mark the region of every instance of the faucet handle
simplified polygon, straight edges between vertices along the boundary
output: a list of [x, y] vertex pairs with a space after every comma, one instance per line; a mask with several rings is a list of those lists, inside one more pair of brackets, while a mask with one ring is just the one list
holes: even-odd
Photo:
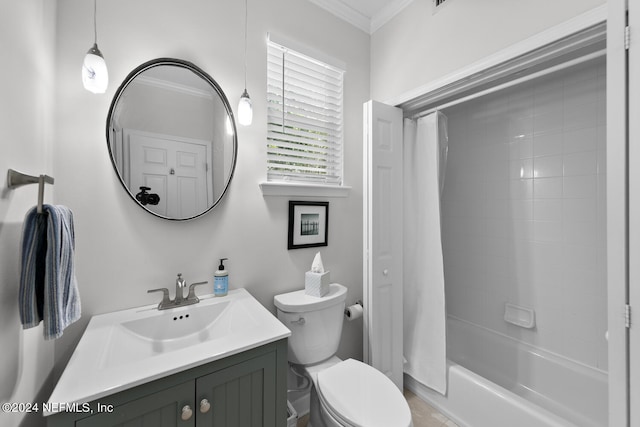
[[199, 302], [199, 298], [195, 295], [195, 288], [196, 286], [208, 284], [208, 281], [204, 281], [202, 282], [194, 283], [189, 286], [189, 292], [187, 298], [187, 300], [192, 301]]
[[158, 304], [158, 309], [160, 309], [171, 303], [171, 301], [169, 295], [169, 290], [166, 288], [157, 288], [159, 289], [154, 289], [146, 291], [149, 293], [156, 292], [163, 292], [163, 297], [162, 301]]

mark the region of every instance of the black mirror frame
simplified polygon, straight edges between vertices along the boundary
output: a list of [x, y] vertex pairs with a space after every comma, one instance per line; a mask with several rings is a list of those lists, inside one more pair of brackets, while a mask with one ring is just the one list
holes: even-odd
[[[173, 221], [185, 221], [194, 219], [204, 215], [209, 212], [220, 203], [227, 192], [233, 177], [237, 160], [238, 143], [237, 138], [237, 129], [233, 111], [225, 94], [217, 83], [210, 75], [194, 64], [188, 61], [172, 58], [158, 58], [146, 62], [137, 67], [127, 75], [115, 93], [108, 112], [106, 123], [106, 138], [107, 148], [112, 165], [121, 184], [126, 192], [137, 205], [146, 211], [157, 217]], [[160, 65], [168, 65], [181, 67], [190, 70], [210, 84], [219, 96], [224, 105], [233, 129], [233, 152], [231, 170], [223, 191], [210, 207], [198, 214], [191, 217], [181, 218], [173, 218], [161, 215], [152, 211], [139, 202], [126, 185], [118, 169], [111, 149], [110, 138], [110, 126], [115, 109], [119, 101], [125, 90], [136, 77], [143, 72]]]

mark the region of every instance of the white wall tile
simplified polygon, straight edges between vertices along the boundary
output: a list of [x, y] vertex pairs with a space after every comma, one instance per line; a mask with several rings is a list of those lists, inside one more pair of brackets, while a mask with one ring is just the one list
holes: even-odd
[[593, 198], [597, 197], [598, 192], [597, 179], [597, 175], [586, 175], [582, 176], [566, 176], [564, 179], [564, 197], [569, 198]]
[[594, 295], [598, 298], [601, 297], [599, 289], [602, 289], [602, 283], [597, 275], [594, 275], [592, 270], [576, 268], [571, 268], [568, 266], [563, 266], [562, 277], [563, 286], [562, 293], [563, 298], [568, 299], [580, 299], [579, 296], [588, 294], [590, 295]]
[[563, 264], [569, 269], [581, 269], [587, 271], [595, 272], [597, 268], [597, 249], [595, 246], [577, 245], [564, 245]]
[[576, 220], [572, 221], [567, 221], [564, 225], [564, 230], [562, 231], [564, 243], [573, 245], [584, 245], [597, 246], [598, 240], [597, 227], [597, 223], [594, 221], [581, 221]]
[[555, 243], [559, 243], [563, 241], [563, 225], [561, 221], [533, 221], [534, 225], [534, 232], [533, 237], [536, 242]]
[[[443, 197], [445, 263], [448, 309], [464, 319], [599, 368], [606, 368], [606, 343], [601, 337], [606, 329], [606, 223], [606, 179], [604, 166], [606, 159], [606, 124], [604, 120], [604, 65], [596, 64], [545, 77], [522, 88], [515, 87], [455, 108], [455, 114], [449, 116], [450, 135], [464, 135], [465, 140], [450, 140], [450, 161], [456, 165], [446, 172], [450, 185]], [[502, 321], [506, 301], [533, 308], [536, 312], [537, 328], [524, 330]]]
[[566, 198], [562, 200], [563, 217], [566, 223], [573, 221], [596, 221], [598, 201], [595, 197], [593, 198], [570, 199]]
[[597, 149], [593, 151], [583, 151], [564, 155], [564, 176], [585, 175], [595, 175], [598, 171], [598, 154]]
[[563, 126], [565, 130], [579, 129], [592, 126], [597, 123], [598, 111], [596, 102], [590, 102], [586, 99], [585, 102], [577, 102], [574, 104], [565, 106]]
[[535, 142], [533, 148], [533, 155], [537, 157], [538, 156], [544, 156], [557, 155], [563, 152], [563, 132], [546, 132], [548, 133], [540, 134], [535, 136]]
[[598, 141], [606, 142], [606, 135], [604, 132], [600, 133], [597, 127], [584, 127], [576, 129], [563, 131], [563, 152], [566, 153], [586, 151], [594, 150], [598, 148]]
[[534, 179], [520, 179], [518, 180], [510, 180], [510, 194], [511, 198], [516, 200], [529, 199], [533, 199], [534, 189]]
[[510, 118], [508, 126], [510, 139], [523, 138], [530, 137], [533, 135], [534, 123], [533, 115], [530, 113], [526, 115], [514, 116]]
[[562, 213], [562, 209], [563, 203], [562, 199], [536, 199], [532, 202], [533, 206], [533, 218], [538, 221], [562, 221], [563, 216]]
[[533, 166], [534, 170], [534, 178], [539, 178], [558, 177], [562, 176], [563, 172], [563, 161], [562, 156], [558, 155], [552, 156], [535, 157]]
[[563, 114], [562, 108], [556, 107], [543, 108], [542, 111], [534, 116], [534, 135], [550, 132], [555, 132], [562, 129], [564, 125]]
[[563, 177], [542, 177], [534, 180], [534, 199], [557, 198], [561, 198], [563, 195]]

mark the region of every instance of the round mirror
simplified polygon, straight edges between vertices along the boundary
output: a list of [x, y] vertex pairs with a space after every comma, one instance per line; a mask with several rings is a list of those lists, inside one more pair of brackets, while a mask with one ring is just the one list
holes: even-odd
[[131, 72], [118, 89], [111, 104], [107, 120], [107, 142], [113, 165], [122, 184], [134, 201], [150, 213], [170, 220], [186, 220], [200, 216], [212, 209], [224, 196], [233, 175], [237, 153], [236, 128], [232, 110], [224, 93], [216, 82], [206, 73], [192, 63], [176, 59], [162, 58], [144, 63]]

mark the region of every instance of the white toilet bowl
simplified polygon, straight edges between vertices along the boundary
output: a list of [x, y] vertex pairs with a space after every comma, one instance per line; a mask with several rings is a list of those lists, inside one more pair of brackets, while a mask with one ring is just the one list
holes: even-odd
[[328, 361], [314, 366], [307, 367], [306, 371], [313, 381], [310, 399], [310, 427], [412, 427], [411, 414], [407, 403], [403, 396], [391, 380], [376, 369], [357, 360], [349, 359], [342, 361], [335, 356]]
[[408, 405], [401, 392], [390, 379], [373, 367], [352, 359], [342, 361], [335, 356], [341, 335], [346, 295], [346, 287], [338, 284], [330, 284], [330, 293], [323, 297], [316, 297], [308, 295], [302, 290], [274, 296], [274, 301], [279, 319], [291, 330], [292, 334], [289, 338], [289, 360], [304, 367], [306, 373], [312, 380], [310, 403], [310, 427], [412, 427], [411, 413]]

